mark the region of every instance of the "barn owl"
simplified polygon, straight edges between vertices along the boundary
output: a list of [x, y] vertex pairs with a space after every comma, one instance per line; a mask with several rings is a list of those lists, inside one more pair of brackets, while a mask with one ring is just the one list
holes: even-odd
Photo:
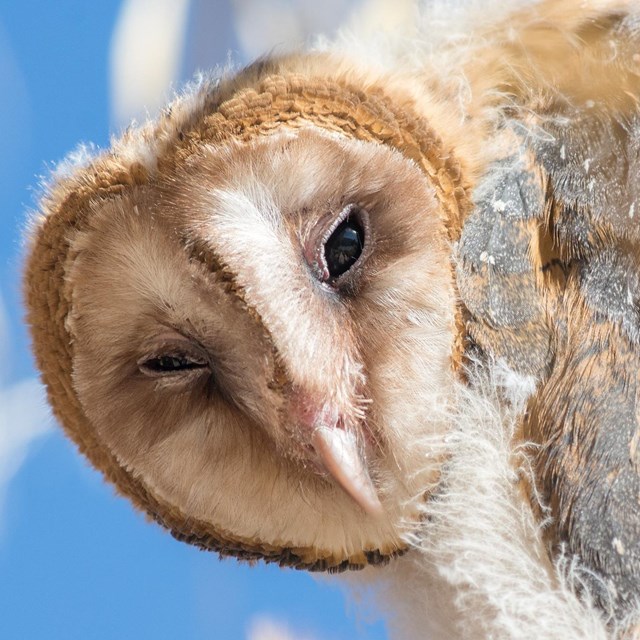
[[[428, 575], [422, 603], [433, 637], [596, 637], [633, 632], [640, 588], [637, 392], [640, 335], [636, 174], [639, 166], [640, 6], [630, 1], [545, 0], [492, 8], [463, 3], [417, 6], [412, 24], [380, 37], [365, 30], [317, 50], [264, 58], [236, 73], [195, 83], [153, 122], [126, 131], [108, 150], [63, 164], [47, 187], [32, 232], [24, 285], [35, 352], [56, 416], [81, 451], [128, 498], [179, 539], [225, 554], [314, 570], [368, 569], [402, 580], [402, 570]], [[567, 586], [568, 566], [580, 568], [582, 579]], [[398, 637], [421, 637], [418, 625]]]

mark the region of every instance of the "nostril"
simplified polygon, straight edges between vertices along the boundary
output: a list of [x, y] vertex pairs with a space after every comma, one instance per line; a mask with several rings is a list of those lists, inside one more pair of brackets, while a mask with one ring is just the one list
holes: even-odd
[[297, 426], [301, 434], [306, 442], [310, 442], [313, 431], [321, 426], [332, 428], [340, 428], [344, 423], [341, 414], [336, 405], [330, 402], [324, 401], [307, 392], [300, 390], [296, 390], [290, 394], [289, 401], [289, 413], [291, 421]]

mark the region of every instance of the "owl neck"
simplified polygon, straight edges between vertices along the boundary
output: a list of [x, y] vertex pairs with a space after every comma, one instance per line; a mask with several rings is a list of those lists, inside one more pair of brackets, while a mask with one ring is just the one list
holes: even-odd
[[[535, 518], [523, 479], [531, 477], [531, 461], [528, 453], [517, 445], [518, 416], [531, 390], [529, 381], [496, 367], [483, 375], [472, 371], [474, 392], [460, 385], [460, 408], [450, 440], [450, 459], [445, 469], [439, 493], [425, 505], [425, 516], [419, 530], [410, 537], [410, 552], [381, 568], [369, 567], [359, 575], [345, 578], [357, 594], [372, 587], [380, 609], [387, 615], [391, 637], [399, 640], [479, 638], [607, 638], [610, 634], [598, 611], [589, 604], [589, 597], [577, 597], [571, 586], [580, 582], [580, 567], [565, 557], [551, 565], [543, 542], [542, 527]], [[507, 406], [497, 398], [499, 394], [512, 400]]]

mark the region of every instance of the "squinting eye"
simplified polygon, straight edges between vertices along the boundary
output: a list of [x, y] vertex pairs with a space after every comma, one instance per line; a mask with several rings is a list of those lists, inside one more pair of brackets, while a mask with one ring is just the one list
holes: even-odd
[[328, 239], [325, 244], [324, 251], [325, 259], [328, 271], [332, 278], [336, 278], [345, 273], [356, 263], [363, 250], [365, 234], [362, 226], [355, 217], [347, 217], [335, 230]]
[[160, 355], [149, 358], [139, 363], [139, 367], [142, 372], [148, 375], [168, 375], [207, 367], [207, 363], [203, 361], [195, 359], [186, 355], [172, 354], [170, 355]]

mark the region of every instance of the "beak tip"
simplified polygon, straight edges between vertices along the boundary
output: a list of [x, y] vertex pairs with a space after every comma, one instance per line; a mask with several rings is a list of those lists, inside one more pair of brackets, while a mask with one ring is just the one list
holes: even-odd
[[385, 514], [384, 508], [376, 493], [370, 499], [365, 502], [359, 500], [358, 502], [365, 512], [369, 515], [373, 517], [378, 518]]
[[339, 428], [322, 426], [315, 429], [312, 438], [312, 443], [325, 468], [347, 494], [369, 515], [373, 517], [380, 517], [385, 513], [366, 466], [363, 453], [359, 449], [355, 436], [352, 432]]

